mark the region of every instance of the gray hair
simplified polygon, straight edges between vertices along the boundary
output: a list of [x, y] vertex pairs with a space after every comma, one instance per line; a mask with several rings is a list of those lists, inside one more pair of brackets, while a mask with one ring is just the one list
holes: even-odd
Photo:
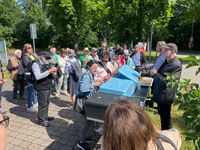
[[15, 49], [14, 55], [19, 54], [17, 53], [21, 53], [23, 52], [19, 49], [17, 49], [16, 51]]
[[51, 47], [50, 50], [51, 53], [53, 49], [57, 49], [55, 47]]

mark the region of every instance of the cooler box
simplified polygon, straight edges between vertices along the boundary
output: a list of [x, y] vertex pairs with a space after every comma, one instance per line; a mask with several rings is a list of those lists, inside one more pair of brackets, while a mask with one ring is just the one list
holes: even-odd
[[111, 78], [102, 85], [99, 88], [99, 92], [101, 92], [105, 93], [118, 95], [125, 96], [132, 96], [137, 86], [137, 83], [130, 80], [125, 79]]
[[128, 66], [127, 65], [123, 65], [120, 69], [119, 67], [118, 74], [117, 78], [123, 79], [127, 79], [132, 81], [137, 82], [140, 75], [140, 73], [139, 73]]
[[107, 107], [112, 103], [117, 102], [115, 101], [126, 100], [135, 101], [136, 104], [143, 108], [143, 106], [145, 102], [145, 98], [143, 97], [131, 97], [121, 96], [109, 94], [98, 92], [92, 96], [87, 99], [85, 106], [86, 117], [89, 121], [90, 120], [98, 122], [103, 122], [104, 118], [104, 114], [106, 110]]

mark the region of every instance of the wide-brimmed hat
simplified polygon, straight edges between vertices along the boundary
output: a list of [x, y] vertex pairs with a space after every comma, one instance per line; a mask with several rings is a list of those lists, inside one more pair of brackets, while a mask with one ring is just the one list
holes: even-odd
[[169, 43], [165, 45], [162, 45], [162, 48], [165, 50], [170, 51], [170, 50], [175, 52], [176, 54], [178, 52], [178, 48], [176, 44], [172, 43]]
[[86, 47], [81, 51], [84, 53], [89, 53], [90, 52], [88, 48]]
[[75, 56], [76, 55], [74, 50], [73, 49], [69, 49], [68, 52], [68, 56], [71, 57]]

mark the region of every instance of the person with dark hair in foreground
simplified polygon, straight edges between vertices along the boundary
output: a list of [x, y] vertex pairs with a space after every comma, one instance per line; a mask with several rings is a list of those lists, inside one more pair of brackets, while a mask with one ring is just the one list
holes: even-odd
[[138, 104], [133, 101], [127, 101], [123, 100], [114, 103], [109, 106], [106, 111], [104, 116], [103, 135], [103, 141], [101, 149], [106, 150], [179, 150], [181, 145], [181, 139], [178, 130], [174, 129], [159, 131], [155, 126], [152, 121], [149, 117], [138, 105]]

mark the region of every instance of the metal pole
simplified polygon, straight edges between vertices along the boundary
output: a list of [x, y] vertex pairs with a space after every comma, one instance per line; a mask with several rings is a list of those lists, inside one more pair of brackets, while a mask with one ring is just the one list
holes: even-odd
[[151, 31], [150, 41], [149, 48], [149, 58], [151, 62], [151, 57], [152, 45], [153, 31], [153, 22], [152, 20]]
[[33, 37], [33, 45], [34, 55], [35, 53], [35, 39]]
[[4, 43], [5, 52], [6, 62], [6, 66], [8, 62], [7, 50], [6, 43], [6, 41], [3, 41]]

